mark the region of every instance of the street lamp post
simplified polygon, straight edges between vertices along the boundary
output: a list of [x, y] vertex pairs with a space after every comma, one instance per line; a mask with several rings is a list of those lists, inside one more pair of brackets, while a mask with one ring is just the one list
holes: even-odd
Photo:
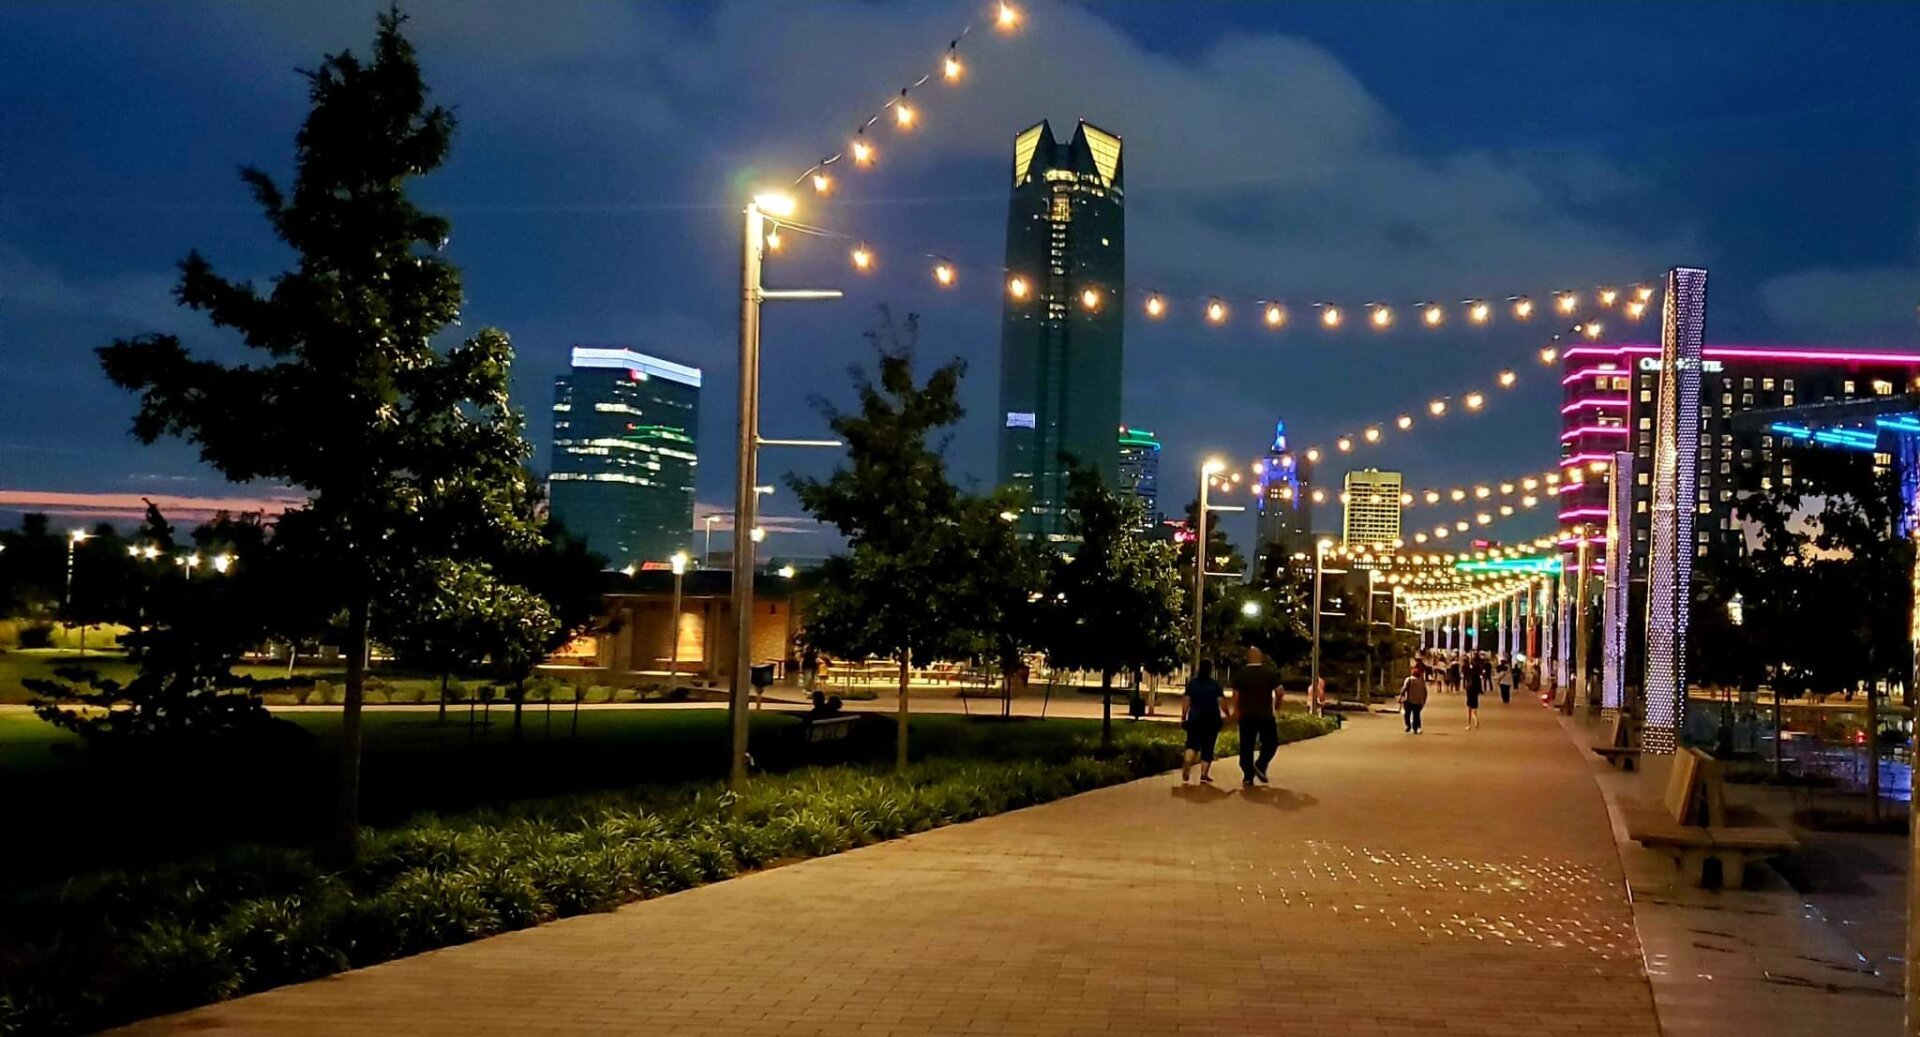
[[[72, 530], [68, 536], [65, 581], [64, 605], [70, 622], [72, 618], [73, 590], [75, 567], [75, 553], [78, 544], [89, 539], [90, 535], [83, 530]], [[80, 642], [79, 655], [84, 659], [86, 628], [83, 623], [80, 627]]]
[[1374, 671], [1375, 663], [1374, 640], [1374, 600], [1379, 574], [1378, 569], [1369, 569], [1367, 583], [1366, 638], [1366, 659], [1363, 684], [1363, 703], [1370, 709], [1372, 696], [1374, 692]]
[[796, 207], [790, 195], [766, 194], [755, 197], [744, 209], [742, 261], [736, 493], [731, 599], [735, 631], [735, 651], [729, 698], [731, 718], [729, 785], [738, 788], [747, 774], [748, 699], [752, 661], [751, 635], [754, 559], [753, 541], [740, 536], [740, 530], [754, 530], [758, 491], [757, 454], [760, 444], [760, 307], [765, 300], [836, 299], [843, 293], [829, 289], [769, 290], [762, 281], [767, 216], [789, 217]]
[[670, 654], [669, 677], [670, 684], [677, 680], [680, 637], [683, 581], [689, 559], [685, 550], [675, 552], [670, 559], [671, 570], [674, 578], [673, 589], [673, 601], [670, 622]]
[[1191, 673], [1197, 678], [1203, 651], [1203, 628], [1207, 543], [1207, 519], [1209, 508], [1209, 490], [1211, 478], [1225, 469], [1225, 463], [1216, 458], [1204, 461], [1200, 470], [1196, 513], [1194, 622]]
[[1321, 674], [1321, 610], [1324, 558], [1333, 545], [1330, 539], [1322, 539], [1316, 543], [1314, 577], [1311, 616], [1311, 635], [1312, 639], [1310, 677], [1310, 688], [1318, 688]]
[[1575, 526], [1574, 533], [1578, 539], [1576, 554], [1578, 570], [1575, 581], [1574, 648], [1575, 676], [1568, 699], [1567, 713], [1571, 713], [1575, 701], [1585, 701], [1587, 695], [1589, 656], [1588, 603], [1589, 536], [1586, 526]]

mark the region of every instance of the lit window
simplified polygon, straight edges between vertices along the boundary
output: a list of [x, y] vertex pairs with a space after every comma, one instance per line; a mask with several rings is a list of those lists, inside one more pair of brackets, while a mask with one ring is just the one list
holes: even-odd
[[1785, 393], [1782, 398], [1784, 406], [1792, 406], [1794, 402], [1794, 395], [1791, 393]]
[[1761, 386], [1762, 390], [1772, 391], [1775, 387], [1775, 380], [1770, 377], [1762, 379]]
[[1789, 378], [1783, 380], [1782, 387], [1784, 391], [1791, 392], [1795, 390], [1795, 383], [1794, 379]]
[[1855, 393], [1855, 382], [1850, 379], [1843, 381], [1843, 394], [1850, 396]]
[[1637, 473], [1636, 480], [1638, 485], [1646, 486], [1650, 484], [1650, 473], [1642, 471]]
[[1651, 390], [1642, 389], [1639, 394], [1639, 401], [1642, 403], [1649, 403], [1653, 400]]
[[1651, 428], [1651, 418], [1647, 416], [1643, 416], [1638, 419], [1638, 428], [1645, 430]]
[[1750, 390], [1754, 388], [1754, 379], [1750, 377], [1742, 378], [1741, 388], [1745, 390]]

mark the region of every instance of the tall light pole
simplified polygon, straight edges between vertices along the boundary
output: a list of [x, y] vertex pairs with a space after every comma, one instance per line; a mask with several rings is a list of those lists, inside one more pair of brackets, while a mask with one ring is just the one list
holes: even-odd
[[[67, 543], [64, 604], [68, 620], [72, 621], [73, 588], [75, 568], [75, 556], [77, 545], [91, 537], [89, 533], [77, 529], [70, 532]], [[86, 627], [84, 623], [80, 627], [80, 642], [79, 655], [84, 658]]]
[[1331, 539], [1322, 539], [1316, 543], [1311, 615], [1311, 634], [1312, 640], [1310, 678], [1310, 688], [1317, 687], [1320, 679], [1321, 645], [1321, 610], [1324, 561], [1327, 553], [1333, 546]]
[[1374, 669], [1375, 663], [1374, 640], [1374, 598], [1379, 577], [1379, 570], [1370, 568], [1368, 572], [1367, 587], [1366, 632], [1366, 661], [1363, 674], [1363, 701], [1370, 710], [1372, 695], [1374, 691]]
[[670, 558], [670, 565], [674, 580], [673, 585], [673, 599], [670, 623], [670, 656], [669, 677], [671, 682], [677, 679], [680, 638], [683, 581], [689, 559], [686, 551], [676, 551]]
[[1204, 461], [1200, 470], [1196, 513], [1194, 622], [1191, 672], [1197, 678], [1203, 651], [1203, 630], [1207, 545], [1207, 521], [1209, 509], [1209, 490], [1212, 477], [1225, 469], [1225, 462], [1217, 458]]
[[760, 305], [767, 300], [836, 299], [843, 293], [829, 289], [769, 290], [762, 282], [767, 217], [791, 217], [796, 203], [786, 194], [764, 194], [756, 196], [744, 209], [742, 260], [736, 494], [731, 600], [735, 631], [735, 654], [730, 689], [731, 734], [729, 781], [734, 788], [742, 785], [747, 775], [748, 707], [752, 660], [753, 541], [740, 535], [742, 530], [754, 530], [758, 491], [757, 452], [764, 442], [760, 436]]
[[1589, 656], [1588, 607], [1589, 532], [1586, 526], [1580, 525], [1573, 528], [1578, 541], [1576, 551], [1578, 570], [1575, 582], [1574, 646], [1575, 678], [1569, 695], [1567, 712], [1571, 713], [1575, 700], [1584, 701], [1587, 696]]

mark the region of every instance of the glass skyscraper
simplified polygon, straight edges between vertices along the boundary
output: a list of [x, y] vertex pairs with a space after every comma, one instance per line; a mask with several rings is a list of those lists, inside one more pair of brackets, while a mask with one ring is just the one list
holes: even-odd
[[665, 562], [675, 551], [687, 548], [692, 538], [700, 369], [622, 347], [573, 347], [570, 372], [555, 380], [549, 505], [557, 518], [614, 569]]
[[1058, 143], [1049, 124], [1043, 121], [1016, 136], [1006, 249], [1009, 289], [1004, 295], [999, 422], [998, 475], [1001, 484], [1026, 490], [1030, 498], [1020, 526], [1026, 534], [1058, 540], [1065, 537], [1066, 457], [1099, 472], [1108, 486], [1121, 486], [1116, 428], [1120, 425], [1125, 290], [1123, 172], [1120, 138], [1081, 121], [1067, 144]]
[[1135, 426], [1120, 426], [1118, 439], [1119, 457], [1119, 487], [1122, 492], [1130, 493], [1141, 500], [1144, 510], [1142, 530], [1153, 530], [1161, 521], [1157, 488], [1161, 445], [1151, 430]]

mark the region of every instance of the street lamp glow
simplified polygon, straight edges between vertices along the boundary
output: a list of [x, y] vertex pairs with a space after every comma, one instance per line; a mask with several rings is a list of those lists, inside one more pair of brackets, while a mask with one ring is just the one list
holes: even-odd
[[916, 119], [916, 113], [914, 109], [902, 101], [895, 106], [897, 126], [903, 130], [911, 129]]
[[1018, 517], [1017, 513], [1010, 511], [1001, 511], [998, 515], [1001, 521], [1010, 523], [1016, 521]]
[[76, 529], [69, 532], [70, 540], [76, 544], [82, 542], [90, 538], [90, 534], [83, 530]]
[[1625, 314], [1629, 319], [1638, 320], [1644, 315], [1647, 304], [1639, 300], [1635, 300], [1628, 303], [1625, 308]]
[[1510, 388], [1517, 382], [1517, 374], [1511, 370], [1502, 370], [1498, 376], [1498, 384], [1503, 388]]
[[796, 573], [795, 567], [790, 564], [781, 567], [777, 570], [777, 574], [783, 578], [788, 579], [792, 579]]
[[1578, 306], [1578, 299], [1576, 294], [1571, 292], [1564, 292], [1556, 294], [1556, 306], [1562, 314], [1572, 314]]
[[214, 569], [217, 573], [225, 574], [231, 569], [235, 561], [234, 557], [228, 553], [221, 553], [212, 557], [211, 562]]
[[1243, 616], [1250, 618], [1256, 617], [1260, 614], [1261, 610], [1259, 603], [1255, 601], [1250, 600], [1243, 603], [1240, 610]]
[[1602, 288], [1599, 294], [1599, 301], [1602, 306], [1611, 306], [1618, 296], [1617, 290], [1610, 287]]
[[1207, 459], [1202, 466], [1202, 471], [1203, 475], [1210, 476], [1226, 470], [1227, 466], [1225, 461], [1216, 457]]
[[1316, 545], [1319, 552], [1325, 553], [1332, 550], [1334, 543], [1331, 539], [1326, 539], [1322, 538]]
[[1342, 435], [1336, 442], [1336, 448], [1342, 452], [1350, 452], [1353, 444], [1351, 438]]
[[677, 576], [685, 573], [689, 560], [688, 553], [683, 550], [672, 554], [669, 560], [672, 573]]
[[1558, 351], [1555, 347], [1549, 346], [1541, 349], [1539, 353], [1540, 360], [1544, 364], [1553, 364], [1558, 358]]
[[1423, 318], [1429, 326], [1438, 326], [1444, 321], [1444, 309], [1436, 304], [1430, 304], [1424, 308]]
[[1638, 301], [1643, 302], [1650, 300], [1654, 290], [1651, 285], [1639, 285], [1635, 287], [1635, 294]]
[[1484, 395], [1478, 392], [1471, 392], [1466, 395], [1464, 402], [1466, 407], [1470, 410], [1478, 410], [1484, 405]]
[[1368, 443], [1377, 443], [1381, 437], [1381, 430], [1377, 427], [1368, 427], [1363, 432], [1363, 436]]
[[1305, 453], [1305, 458], [1310, 463], [1315, 463], [1321, 458], [1321, 451], [1316, 447], [1311, 447]]
[[783, 241], [777, 229], [777, 228], [769, 230], [766, 236], [766, 245], [771, 250], [777, 251], [781, 248]]
[[754, 196], [754, 203], [765, 214], [781, 218], [791, 217], [796, 210], [796, 203], [792, 196], [779, 192], [768, 192]]
[[1590, 321], [1585, 324], [1583, 329], [1586, 335], [1590, 339], [1597, 339], [1600, 335], [1602, 331], [1602, 326], [1597, 322]]
[[766, 537], [766, 532], [764, 528], [759, 526], [755, 526], [750, 529], [749, 536], [751, 541], [756, 544], [764, 541]]

